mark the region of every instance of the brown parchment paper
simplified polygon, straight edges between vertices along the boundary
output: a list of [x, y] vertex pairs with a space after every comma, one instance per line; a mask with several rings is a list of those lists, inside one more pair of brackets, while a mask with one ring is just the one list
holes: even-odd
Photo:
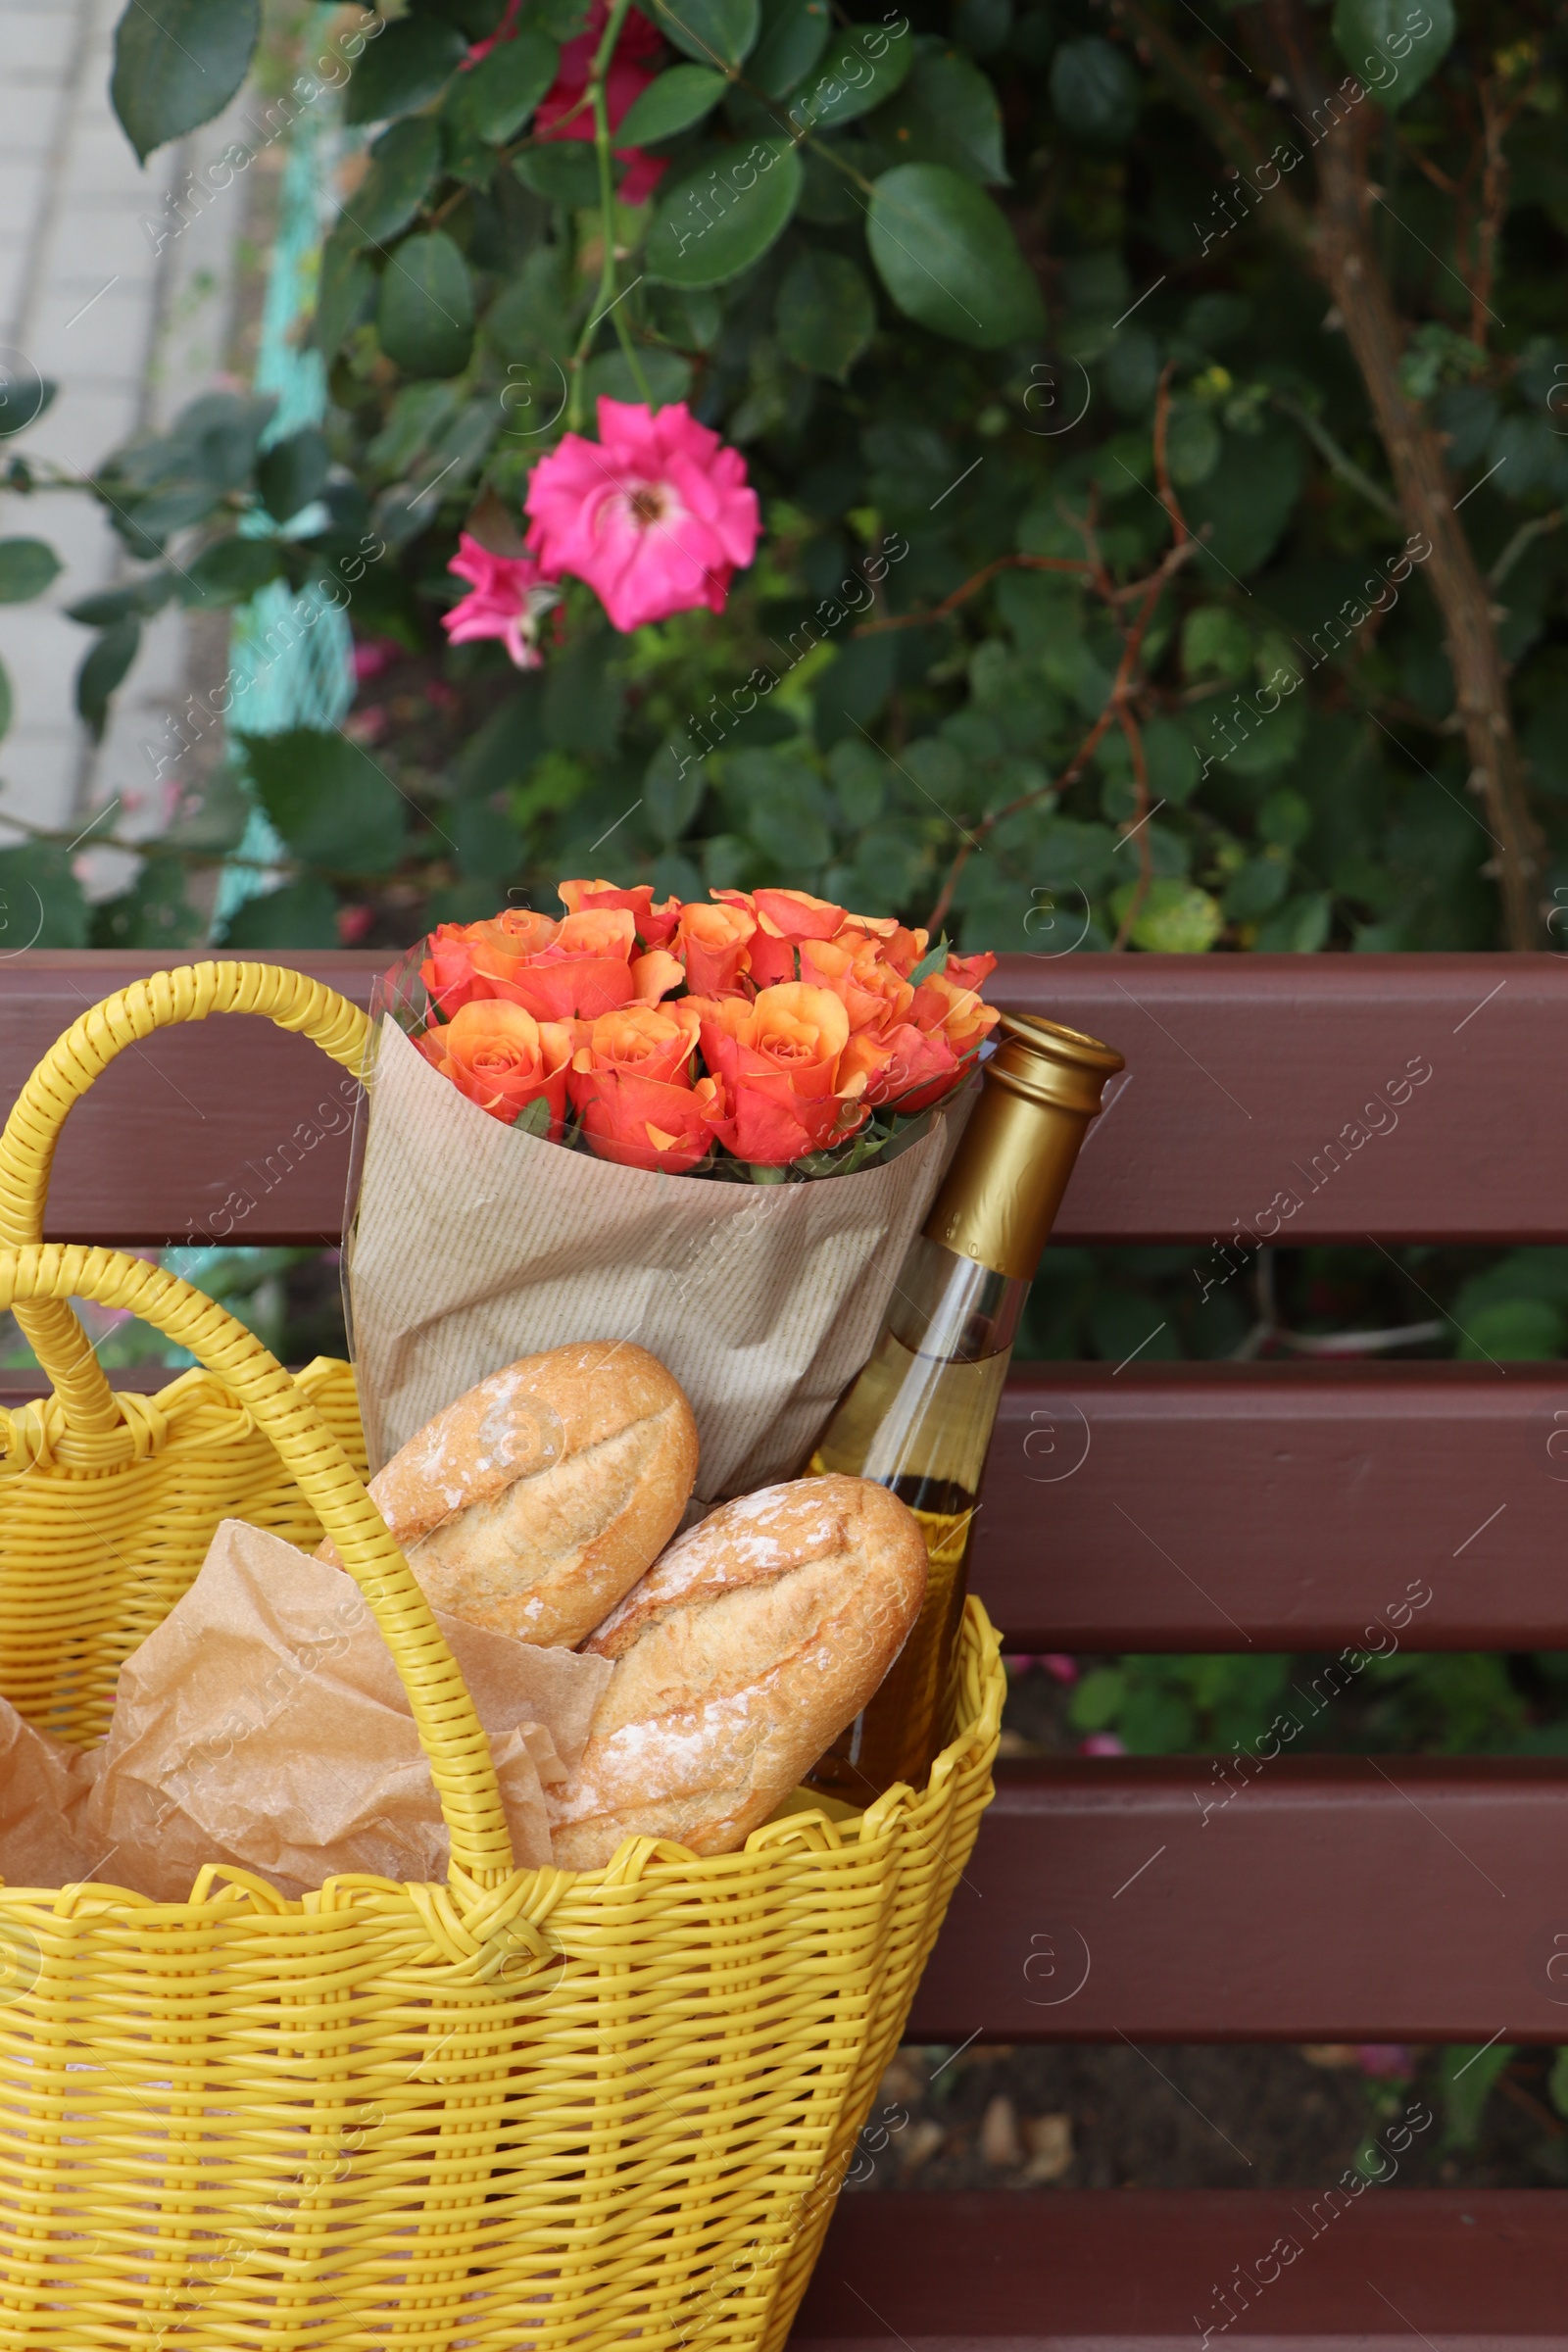
[[921, 1224], [969, 1103], [964, 1097], [886, 1165], [818, 1181], [760, 1187], [622, 1168], [508, 1128], [476, 1107], [425, 1062], [393, 1020], [383, 1018], [372, 1077], [363, 1177], [347, 1261], [355, 1360], [370, 1467], [376, 1469], [446, 1403], [516, 1357], [580, 1340], [633, 1340], [664, 1363], [690, 1398], [702, 1442], [697, 1495], [710, 1504], [794, 1474], [836, 1401], [868, 1358], [904, 1253]]
[[[121, 1669], [109, 1738], [88, 1761], [93, 1783], [80, 1821], [98, 1878], [167, 1900], [183, 1900], [203, 1863], [240, 1863], [294, 1896], [337, 1874], [360, 1871], [404, 1882], [443, 1879], [450, 1845], [408, 1700], [371, 1613], [349, 1577], [248, 1523], [223, 1521], [192, 1587]], [[543, 1788], [577, 1761], [611, 1666], [598, 1658], [528, 1646], [437, 1611], [436, 1621], [460, 1665], [490, 1741], [518, 1866], [539, 1867], [551, 1860]]]

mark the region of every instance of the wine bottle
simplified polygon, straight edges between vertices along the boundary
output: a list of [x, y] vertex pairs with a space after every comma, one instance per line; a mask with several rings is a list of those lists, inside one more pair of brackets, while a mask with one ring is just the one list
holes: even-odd
[[1048, 1021], [1004, 1014], [1002, 1041], [983, 1067], [980, 1093], [922, 1231], [905, 1257], [872, 1357], [836, 1409], [809, 1460], [809, 1472], [853, 1473], [886, 1485], [913, 1509], [926, 1539], [930, 1571], [923, 1609], [903, 1650], [865, 1710], [806, 1777], [810, 1788], [860, 1806], [900, 1780], [920, 1787], [943, 1741], [980, 1478], [1024, 1299], [1106, 1078], [1124, 1066], [1120, 1054], [1093, 1039]]

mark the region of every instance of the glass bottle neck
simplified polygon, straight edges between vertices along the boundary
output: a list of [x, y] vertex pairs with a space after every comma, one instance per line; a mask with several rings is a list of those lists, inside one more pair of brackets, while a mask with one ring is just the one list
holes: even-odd
[[884, 1326], [905, 1348], [921, 1356], [959, 1363], [982, 1361], [1011, 1349], [1029, 1281], [1003, 1275], [922, 1235], [915, 1240], [903, 1263]]

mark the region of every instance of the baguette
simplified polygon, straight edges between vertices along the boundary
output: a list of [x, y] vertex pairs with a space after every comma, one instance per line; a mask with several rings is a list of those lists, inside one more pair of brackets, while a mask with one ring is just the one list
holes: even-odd
[[587, 1652], [613, 1660], [614, 1671], [596, 1711], [578, 1768], [547, 1793], [556, 1863], [567, 1869], [598, 1869], [633, 1834], [672, 1839], [701, 1856], [731, 1850], [772, 1814], [803, 1774], [872, 1696], [917, 1619], [926, 1585], [927, 1552], [917, 1520], [887, 1489], [858, 1478], [830, 1474], [766, 1489], [717, 1508], [661, 1557], [585, 1644]]
[[[536, 1353], [496, 1372], [448, 1405], [384, 1465], [368, 1488], [431, 1604], [463, 1619], [536, 1645], [577, 1647], [631, 1587], [675, 1532], [696, 1479], [698, 1432], [684, 1393], [653, 1355], [629, 1343], [591, 1342]], [[337, 1560], [326, 1543], [316, 1556]]]

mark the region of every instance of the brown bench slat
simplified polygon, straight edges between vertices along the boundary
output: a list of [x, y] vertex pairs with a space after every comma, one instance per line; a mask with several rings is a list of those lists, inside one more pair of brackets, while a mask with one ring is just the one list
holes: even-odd
[[1568, 1647], [1568, 1365], [1072, 1365], [1016, 1367], [1005, 1391], [975, 1527], [974, 1585], [1013, 1649], [1310, 1650], [1362, 1642], [1376, 1649]]
[[[841, 2198], [790, 2341], [798, 2352], [957, 2352], [988, 2344], [1003, 2352], [1196, 2352], [1210, 2323], [1213, 2345], [1241, 2352], [1402, 2352], [1423, 2342], [1447, 2352], [1547, 2352], [1564, 2344], [1564, 2218], [1560, 2193], [1523, 2190], [1409, 2190], [1385, 2185], [1344, 2204], [1317, 2191], [1071, 2190], [1006, 2194], [850, 2193]], [[1219, 2294], [1240, 2267], [1255, 2283], [1229, 2306], [1246, 2312], [1225, 2333]], [[1281, 2238], [1300, 2251], [1269, 2253]]]
[[916, 1997], [908, 2039], [959, 2042], [978, 2032], [991, 2040], [1568, 2040], [1568, 1760], [1292, 1757], [1287, 1753], [1226, 1774], [1218, 1759], [1086, 1759], [1005, 1767]]
[[[1061, 1240], [1207, 1241], [1239, 1231], [1265, 1240], [1549, 1240], [1564, 1232], [1561, 1169], [1568, 1145], [1568, 1085], [1558, 1042], [1568, 1010], [1568, 961], [1558, 956], [1394, 956], [1008, 958], [991, 991], [998, 1001], [1104, 1036], [1126, 1055], [1129, 1078], [1087, 1146], [1057, 1224]], [[1407, 1069], [1432, 1073], [1405, 1092], [1396, 1082]]]
[[[1062, 1210], [1060, 1238], [1195, 1242], [1206, 1272], [1224, 1271], [1210, 1237], [1434, 1239], [1550, 1240], [1568, 1225], [1559, 1173], [1568, 1155], [1568, 1084], [1559, 1048], [1568, 1003], [1568, 963], [1554, 956], [1100, 957], [1005, 957], [992, 992], [1000, 1003], [1055, 1016], [1107, 1037], [1127, 1054], [1130, 1076], [1091, 1140]], [[338, 1081], [307, 1045], [230, 1019], [165, 1036], [108, 1075], [71, 1121], [51, 1210], [51, 1239], [146, 1243], [184, 1238], [232, 1217], [228, 1238], [270, 1243], [334, 1239], [341, 1223], [345, 1152], [330, 1139], [275, 1182], [265, 1171]], [[34, 952], [0, 965], [0, 1100], [10, 1101], [42, 1052], [86, 1004], [165, 959], [133, 953]], [[1404, 1101], [1373, 1115], [1387, 1130], [1353, 1147], [1341, 1141], [1344, 1164], [1330, 1169], [1325, 1149], [1410, 1061], [1433, 1071]], [[314, 971], [363, 1002], [383, 955], [342, 951], [275, 957]], [[1295, 1212], [1270, 1208], [1280, 1194], [1300, 1199]]]
[[[976, 1524], [974, 1584], [1011, 1649], [1236, 1651], [1568, 1646], [1568, 1585], [1560, 1566], [1568, 1524], [1568, 1367], [1519, 1364], [1502, 1377], [1486, 1366], [1019, 1366], [1006, 1388]], [[41, 1393], [42, 1381], [0, 1372], [0, 1405]], [[172, 1375], [158, 1367], [115, 1372], [117, 1386], [155, 1389]]]
[[[73, 1111], [57, 1156], [45, 1229], [49, 1240], [141, 1246], [179, 1242], [277, 1245], [336, 1243], [343, 1225], [354, 1083], [310, 1044], [250, 1016], [226, 1016], [172, 1030], [124, 1053]], [[0, 1103], [10, 1104], [39, 1058], [82, 1011], [130, 980], [169, 965], [170, 957], [117, 951], [80, 954], [35, 951], [0, 965]], [[270, 955], [265, 960], [308, 970], [362, 1004], [389, 956], [348, 951]]]

